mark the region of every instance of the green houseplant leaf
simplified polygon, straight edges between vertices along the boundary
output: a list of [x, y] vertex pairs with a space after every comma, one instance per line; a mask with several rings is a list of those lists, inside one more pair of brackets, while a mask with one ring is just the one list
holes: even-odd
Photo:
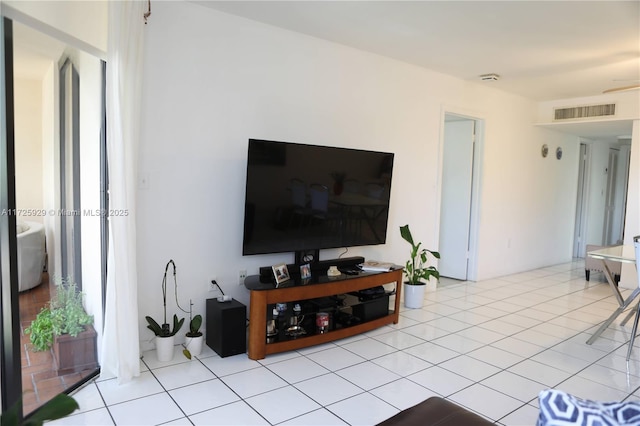
[[24, 332], [30, 335], [30, 339], [36, 351], [42, 351], [50, 349], [53, 344], [54, 337], [68, 334], [73, 337], [77, 337], [89, 325], [93, 324], [93, 316], [86, 313], [83, 304], [83, 293], [78, 290], [76, 283], [68, 279], [56, 278], [55, 283], [55, 292], [51, 300], [38, 314], [29, 327]]
[[198, 314], [194, 316], [189, 325], [190, 329], [186, 334], [187, 337], [198, 337], [202, 336], [202, 332], [199, 331], [200, 328], [202, 324], [202, 316]]
[[0, 414], [0, 425], [5, 426], [42, 426], [45, 421], [59, 419], [65, 417], [80, 407], [78, 404], [71, 396], [64, 394], [58, 394], [38, 409], [32, 416], [20, 423], [18, 414], [22, 411], [22, 399], [19, 400], [6, 411]]
[[[189, 327], [189, 331], [186, 333], [186, 337], [191, 338], [195, 338], [200, 337], [204, 334], [199, 331], [202, 324], [202, 316], [198, 314], [193, 317], [190, 321]], [[190, 360], [192, 359], [192, 356], [188, 346], [185, 346], [183, 353], [186, 358]]]
[[54, 339], [52, 322], [51, 321], [51, 310], [47, 307], [43, 307], [32, 322], [30, 326], [25, 329], [25, 333], [30, 335], [30, 339], [35, 351], [45, 351], [51, 348]]
[[44, 421], [60, 419], [70, 414], [74, 411], [79, 408], [78, 403], [71, 397], [65, 394], [58, 394], [44, 405], [32, 416], [24, 422], [24, 426], [38, 426], [42, 425]]
[[170, 329], [166, 323], [166, 327], [161, 327], [154, 319], [149, 316], [145, 316], [145, 318], [148, 323], [147, 328], [151, 330], [158, 337], [169, 337], [175, 335], [181, 328], [184, 323], [185, 319], [183, 318], [179, 319], [175, 313], [173, 319], [173, 329]]
[[421, 247], [422, 242], [415, 243], [408, 225], [400, 226], [400, 232], [403, 239], [408, 242], [411, 246], [410, 258], [406, 262], [404, 272], [407, 278], [406, 283], [412, 285], [422, 285], [432, 277], [439, 279], [440, 275], [435, 266], [427, 266], [429, 254], [437, 259], [441, 259], [438, 251], [432, 251]]

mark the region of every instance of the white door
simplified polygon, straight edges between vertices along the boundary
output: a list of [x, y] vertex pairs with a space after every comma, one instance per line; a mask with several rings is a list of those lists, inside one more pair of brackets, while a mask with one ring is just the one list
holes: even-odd
[[591, 149], [589, 145], [582, 143], [580, 144], [579, 165], [579, 170], [577, 196], [574, 235], [574, 240], [573, 257], [580, 258], [585, 257], [586, 245], [586, 234], [588, 214], [587, 196], [589, 173], [589, 160], [591, 156]]
[[467, 280], [472, 191], [474, 137], [475, 121], [447, 114], [445, 121], [441, 211], [440, 218], [440, 229], [439, 250], [441, 257], [438, 266], [441, 275], [446, 277], [463, 280]]
[[628, 147], [623, 146], [616, 148], [609, 148], [609, 163], [607, 171], [608, 175], [605, 214], [604, 232], [603, 239], [604, 244], [609, 245], [616, 244], [623, 239], [623, 228], [626, 206], [626, 198], [629, 167]]
[[603, 244], [608, 245], [615, 244], [621, 235], [618, 234], [614, 228], [614, 217], [616, 193], [616, 178], [618, 169], [619, 149], [610, 148], [608, 166], [606, 170], [607, 176], [607, 187], [605, 209], [605, 214], [603, 230]]

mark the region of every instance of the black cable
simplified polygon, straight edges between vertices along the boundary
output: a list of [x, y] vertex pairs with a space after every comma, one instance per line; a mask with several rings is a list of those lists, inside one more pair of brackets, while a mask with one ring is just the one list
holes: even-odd
[[215, 279], [210, 281], [212, 282], [211, 283], [217, 287], [220, 292], [223, 296], [225, 295], [223, 291], [216, 281]]

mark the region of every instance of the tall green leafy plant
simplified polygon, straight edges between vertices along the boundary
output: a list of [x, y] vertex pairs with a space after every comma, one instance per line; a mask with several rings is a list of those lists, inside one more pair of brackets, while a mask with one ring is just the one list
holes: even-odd
[[51, 318], [51, 310], [47, 307], [43, 307], [32, 322], [30, 326], [25, 329], [25, 333], [30, 335], [30, 340], [35, 351], [45, 351], [51, 348], [53, 344], [53, 330]]
[[440, 254], [436, 251], [432, 251], [425, 248], [421, 248], [421, 242], [415, 243], [408, 225], [400, 226], [400, 232], [403, 239], [411, 245], [411, 252], [410, 257], [406, 262], [404, 272], [407, 278], [406, 284], [417, 285], [426, 284], [423, 280], [428, 281], [432, 276], [439, 280], [440, 274], [434, 265], [428, 266], [428, 254], [432, 255], [435, 259], [440, 259]]
[[86, 326], [93, 323], [93, 316], [86, 313], [83, 306], [83, 293], [78, 290], [76, 283], [68, 279], [62, 279], [56, 282], [56, 293], [50, 303], [52, 328], [54, 335], [59, 335], [68, 334], [75, 337], [84, 330]]
[[40, 311], [29, 327], [25, 328], [25, 333], [30, 335], [30, 341], [36, 351], [44, 351], [50, 349], [53, 344], [54, 336], [60, 336], [66, 334], [76, 337], [89, 325], [94, 323], [93, 316], [86, 313], [83, 306], [83, 293], [78, 290], [76, 283], [69, 279], [55, 278], [55, 292], [53, 297]]

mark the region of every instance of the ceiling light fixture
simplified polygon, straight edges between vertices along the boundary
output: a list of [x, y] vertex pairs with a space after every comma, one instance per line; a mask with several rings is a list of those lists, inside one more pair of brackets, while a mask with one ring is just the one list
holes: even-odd
[[491, 73], [489, 74], [484, 74], [479, 76], [482, 81], [498, 81], [500, 78], [499, 74]]
[[640, 84], [636, 84], [634, 85], [626, 86], [608, 89], [603, 91], [602, 93], [604, 94], [618, 92], [640, 89]]

